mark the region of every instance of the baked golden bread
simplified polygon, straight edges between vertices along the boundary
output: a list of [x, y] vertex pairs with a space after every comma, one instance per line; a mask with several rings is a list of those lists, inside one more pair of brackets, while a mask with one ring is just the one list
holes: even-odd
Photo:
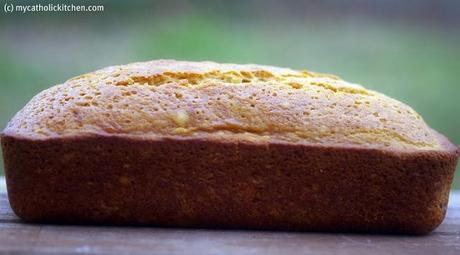
[[415, 111], [394, 99], [331, 75], [266, 66], [159, 60], [110, 67], [76, 77], [42, 92], [33, 98], [8, 124], [2, 135], [2, 141], [9, 198], [14, 212], [26, 221], [110, 224], [143, 224], [167, 226], [244, 228], [294, 230], [426, 233], [438, 226], [444, 217], [459, 150], [445, 138], [431, 129]]

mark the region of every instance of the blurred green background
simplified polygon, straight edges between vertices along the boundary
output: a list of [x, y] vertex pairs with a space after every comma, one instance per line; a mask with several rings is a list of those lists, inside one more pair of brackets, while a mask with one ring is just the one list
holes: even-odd
[[[375, 1], [350, 0], [304, 1], [242, 1], [235, 1], [67, 1], [76, 4], [104, 4], [104, 12], [90, 13], [1, 13], [0, 18], [0, 127], [4, 127], [9, 119], [34, 95], [43, 89], [77, 75], [110, 65], [163, 58], [276, 65], [337, 74], [347, 80], [362, 84], [369, 88], [382, 92], [408, 104], [421, 114], [430, 125], [446, 135], [456, 144], [460, 144], [460, 83], [458, 78], [460, 74], [460, 1], [399, 1], [395, 0]], [[458, 170], [454, 188], [460, 188], [460, 172]], [[54, 1], [21, 1], [25, 3], [48, 3]]]

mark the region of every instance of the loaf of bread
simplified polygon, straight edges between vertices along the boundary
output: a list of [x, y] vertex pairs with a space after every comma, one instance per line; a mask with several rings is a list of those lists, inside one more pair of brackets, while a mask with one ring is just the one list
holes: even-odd
[[459, 152], [458, 148], [428, 126], [418, 114], [409, 107], [384, 95], [344, 81], [332, 75], [267, 66], [160, 60], [110, 67], [79, 76], [39, 93], [9, 122], [1, 136], [9, 200], [14, 212], [25, 221], [37, 222], [109, 224], [286, 230], [412, 233], [427, 233], [437, 227], [443, 220], [447, 207], [449, 192]]

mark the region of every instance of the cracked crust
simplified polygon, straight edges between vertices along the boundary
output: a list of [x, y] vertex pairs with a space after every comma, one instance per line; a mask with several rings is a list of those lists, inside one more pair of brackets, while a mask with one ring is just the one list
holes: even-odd
[[210, 62], [189, 62], [166, 60], [110, 67], [73, 78], [64, 83], [44, 91], [31, 100], [12, 120], [5, 130], [6, 134], [37, 139], [90, 134], [124, 134], [155, 139], [167, 136], [178, 136], [192, 138], [207, 138], [241, 140], [256, 142], [260, 140], [292, 142], [293, 143], [367, 147], [404, 150], [427, 150], [440, 149], [439, 141], [420, 116], [409, 107], [393, 99], [340, 79], [336, 76], [267, 66], [222, 64]]
[[107, 68], [74, 78], [37, 95], [10, 122], [1, 137], [9, 199], [14, 212], [23, 219], [32, 222], [152, 225], [158, 226], [248, 228], [256, 229], [409, 233], [428, 233], [441, 223], [446, 211], [449, 192], [459, 152], [457, 147], [424, 123], [420, 116], [407, 106], [383, 95], [343, 81], [334, 76], [266, 66], [184, 62], [162, 60]]

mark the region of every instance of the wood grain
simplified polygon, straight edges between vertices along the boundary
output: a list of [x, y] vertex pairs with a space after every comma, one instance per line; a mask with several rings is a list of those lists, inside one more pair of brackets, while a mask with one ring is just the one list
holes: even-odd
[[46, 225], [26, 224], [16, 217], [9, 206], [6, 194], [0, 194], [0, 254], [6, 253], [23, 254], [338, 254], [363, 254], [367, 253], [380, 254], [460, 254], [460, 192], [453, 192], [447, 216], [442, 225], [430, 235], [424, 236], [398, 236], [314, 233], [221, 230], [185, 229], [175, 229], [144, 227], [77, 226]]

